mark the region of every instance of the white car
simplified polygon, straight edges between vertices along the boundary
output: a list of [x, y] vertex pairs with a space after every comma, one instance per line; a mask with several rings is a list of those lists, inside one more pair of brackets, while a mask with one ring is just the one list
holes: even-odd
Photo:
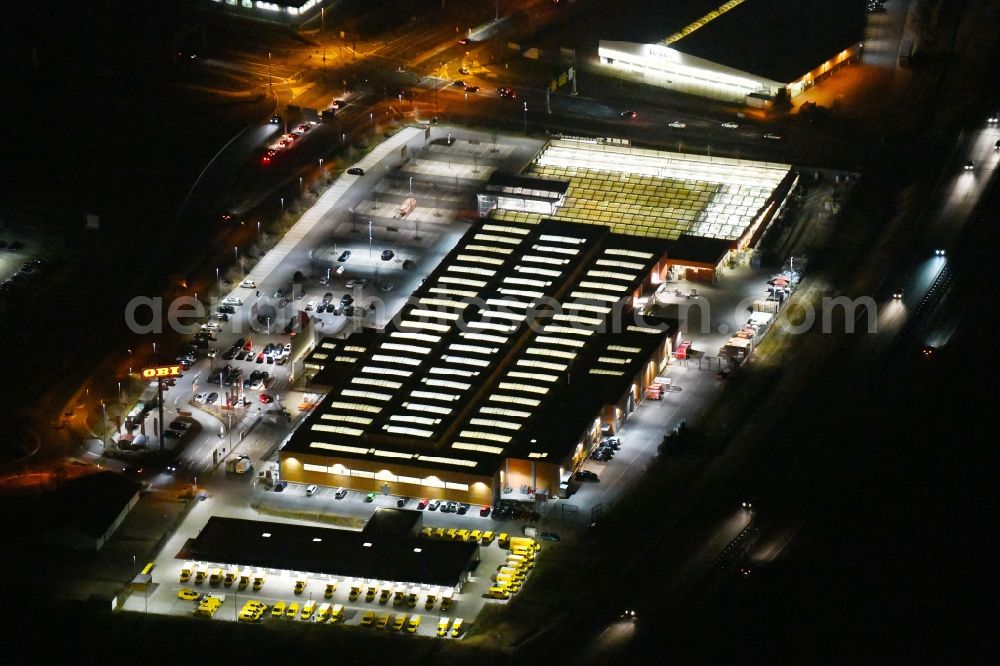
[[252, 280], [246, 279], [241, 282], [241, 287], [245, 288], [256, 289], [256, 283]]
[[735, 122], [731, 121], [728, 121], [721, 124], [721, 127], [729, 129], [737, 129], [739, 126], [739, 124]]
[[223, 328], [221, 325], [215, 322], [209, 322], [206, 323], [201, 326], [201, 330], [206, 331], [219, 331]]
[[315, 309], [316, 303], [314, 300], [312, 300], [306, 303], [305, 310], [307, 311], [311, 311]]
[[283, 347], [285, 355], [290, 353], [292, 348], [291, 343], [285, 343], [284, 348]]
[[208, 393], [201, 393], [196, 395], [194, 399], [196, 403], [203, 404], [206, 402]]
[[233, 296], [230, 296], [223, 300], [223, 304], [227, 305], [238, 306], [244, 305], [241, 298]]
[[782, 141], [782, 136], [778, 134], [772, 133], [765, 133], [763, 136], [764, 139], [774, 141]]
[[686, 123], [685, 123], [681, 121], [674, 121], [670, 123], [669, 122], [669, 127], [677, 129], [682, 129], [686, 128]]

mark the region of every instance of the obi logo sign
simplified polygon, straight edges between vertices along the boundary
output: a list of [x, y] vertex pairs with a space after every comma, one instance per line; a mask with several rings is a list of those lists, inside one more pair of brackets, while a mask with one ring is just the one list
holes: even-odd
[[178, 377], [182, 376], [182, 369], [180, 365], [172, 365], [170, 366], [165, 366], [149, 368], [144, 368], [142, 371], [142, 377], [146, 379], [154, 379], [172, 377]]

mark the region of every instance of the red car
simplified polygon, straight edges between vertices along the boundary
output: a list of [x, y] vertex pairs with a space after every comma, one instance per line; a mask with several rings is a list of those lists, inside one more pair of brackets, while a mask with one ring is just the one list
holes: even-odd
[[429, 502], [428, 498], [421, 498], [419, 502], [418, 501], [417, 509], [422, 510], [426, 508]]
[[261, 364], [264, 362], [265, 356], [263, 352], [259, 353], [256, 359], [256, 363]]
[[247, 340], [243, 346], [243, 350], [248, 352], [252, 350], [253, 346], [253, 344], [252, 340]]
[[260, 402], [266, 404], [273, 402], [273, 398], [268, 394], [262, 392], [259, 396]]
[[484, 517], [488, 517], [491, 511], [491, 506], [485, 505], [483, 505], [480, 510], [480, 516]]

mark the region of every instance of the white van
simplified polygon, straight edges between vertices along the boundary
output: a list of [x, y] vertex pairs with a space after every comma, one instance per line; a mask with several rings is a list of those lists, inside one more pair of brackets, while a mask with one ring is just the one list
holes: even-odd
[[306, 494], [307, 496], [311, 496], [315, 495], [318, 491], [318, 486], [315, 484], [310, 484], [306, 489]]

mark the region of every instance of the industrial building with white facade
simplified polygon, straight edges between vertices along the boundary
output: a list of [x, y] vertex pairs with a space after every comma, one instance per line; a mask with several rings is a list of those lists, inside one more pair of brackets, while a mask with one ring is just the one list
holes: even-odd
[[[654, 86], [664, 87], [685, 93], [763, 107], [783, 89], [793, 98], [842, 66], [857, 60], [861, 56], [865, 14], [863, 3], [852, 0], [832, 2], [825, 0], [730, 0], [693, 20], [670, 28], [676, 31], [652, 43], [616, 39], [611, 35], [600, 41], [598, 54], [601, 62], [615, 72]], [[672, 9], [664, 14], [672, 15], [678, 11]]]

